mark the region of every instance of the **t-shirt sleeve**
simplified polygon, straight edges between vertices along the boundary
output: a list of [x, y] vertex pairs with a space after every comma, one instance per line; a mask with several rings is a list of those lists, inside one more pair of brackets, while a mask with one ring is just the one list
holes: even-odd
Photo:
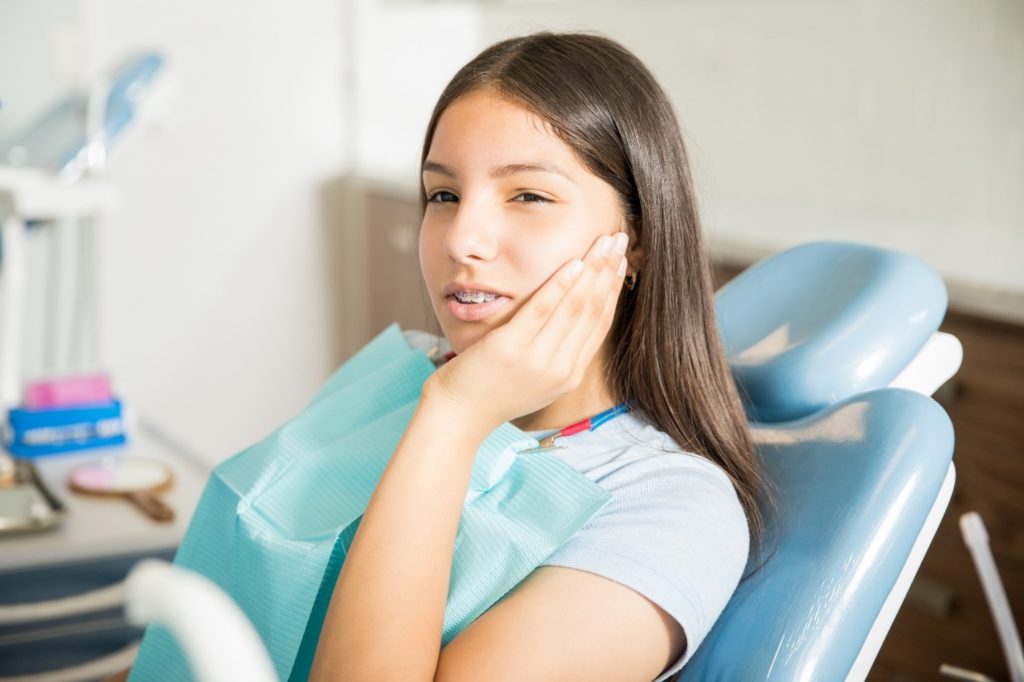
[[682, 626], [687, 642], [685, 653], [657, 677], [656, 682], [669, 678], [687, 662], [711, 628], [737, 586], [745, 567], [749, 546], [749, 533], [746, 518], [731, 482], [719, 468], [708, 460], [681, 453], [660, 453], [634, 461], [609, 477], [613, 499], [542, 564], [588, 571], [622, 583], [657, 604]]

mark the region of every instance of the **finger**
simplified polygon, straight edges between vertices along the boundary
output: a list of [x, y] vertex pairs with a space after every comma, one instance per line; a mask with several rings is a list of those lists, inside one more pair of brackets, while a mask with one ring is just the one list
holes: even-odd
[[511, 335], [513, 343], [519, 348], [527, 347], [531, 343], [545, 323], [552, 315], [565, 295], [572, 287], [575, 281], [588, 270], [583, 260], [575, 259], [564, 264], [538, 289], [532, 295], [506, 324], [501, 327], [504, 333]]
[[595, 246], [595, 252], [588, 254], [587, 262], [594, 269], [589, 282], [584, 276], [574, 283], [546, 325], [541, 329], [535, 342], [535, 347], [547, 349], [550, 367], [554, 368], [564, 377], [569, 378], [580, 375], [583, 368], [590, 364], [590, 357], [580, 357], [581, 350], [603, 314], [607, 301], [612, 295], [617, 263], [623, 256], [616, 251], [625, 248], [622, 244], [616, 249], [617, 238], [607, 241], [602, 238]]
[[584, 267], [580, 274], [563, 293], [547, 317], [542, 323], [529, 344], [530, 352], [537, 352], [538, 363], [542, 357], [549, 364], [554, 356], [562, 339], [567, 335], [583, 312], [585, 292], [591, 290], [602, 263], [602, 251], [607, 243], [610, 249], [610, 235], [600, 235], [591, 245], [582, 260]]
[[599, 277], [599, 282], [595, 285], [596, 293], [593, 302], [593, 311], [572, 330], [564, 345], [568, 348], [576, 349], [577, 364], [588, 365], [605, 337], [614, 317], [622, 289], [626, 267], [626, 258], [620, 254], [615, 254]]
[[533, 347], [537, 335], [544, 326], [548, 324], [567, 294], [580, 280], [584, 280], [583, 286], [587, 286], [586, 281], [591, 278], [596, 269], [592, 262], [595, 258], [596, 250], [604, 237], [595, 240], [582, 260], [578, 259], [565, 264], [541, 286], [503, 328], [509, 327], [518, 347]]
[[[603, 257], [601, 267], [589, 289], [584, 292], [584, 309], [576, 323], [560, 340], [556, 352], [556, 361], [561, 366], [567, 366], [575, 368], [574, 374], [581, 375], [583, 370], [588, 366], [604, 338], [612, 320], [624, 279], [625, 268], [619, 266], [625, 262], [625, 258], [614, 246], [607, 255]], [[624, 253], [626, 244], [622, 243], [621, 248]]]
[[[622, 255], [620, 263], [617, 267], [615, 275], [615, 284], [613, 288], [613, 294], [608, 299], [600, 320], [585, 343], [579, 355], [581, 359], [585, 358], [587, 366], [606, 338], [613, 322], [620, 297], [627, 267], [626, 257]], [[585, 371], [586, 366], [582, 367]]]

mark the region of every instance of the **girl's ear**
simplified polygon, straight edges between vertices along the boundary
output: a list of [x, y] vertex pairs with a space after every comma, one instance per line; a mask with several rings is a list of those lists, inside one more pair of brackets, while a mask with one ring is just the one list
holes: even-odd
[[638, 220], [633, 222], [625, 222], [622, 228], [629, 236], [629, 244], [626, 255], [631, 272], [636, 272], [642, 268], [645, 258], [645, 252], [638, 242], [639, 224]]

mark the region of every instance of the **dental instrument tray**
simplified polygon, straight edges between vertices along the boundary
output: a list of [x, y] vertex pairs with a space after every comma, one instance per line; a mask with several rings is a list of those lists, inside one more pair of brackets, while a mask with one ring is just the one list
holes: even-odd
[[67, 509], [64, 503], [51, 492], [30, 461], [22, 459], [13, 459], [13, 470], [5, 476], [0, 476], [0, 534], [19, 533], [44, 530], [56, 526], [66, 515]]

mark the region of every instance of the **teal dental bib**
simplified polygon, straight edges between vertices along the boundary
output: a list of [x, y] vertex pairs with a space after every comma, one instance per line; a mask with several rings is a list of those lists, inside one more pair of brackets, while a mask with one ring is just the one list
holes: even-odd
[[[413, 414], [424, 382], [435, 369], [426, 354], [409, 346], [397, 324], [392, 324], [338, 369], [303, 412], [264, 439], [215, 467], [173, 563], [198, 571], [214, 581], [238, 603], [257, 629], [282, 680], [307, 680], [323, 622], [340, 569], [374, 489]], [[521, 581], [610, 500], [610, 494], [568, 465], [542, 452], [517, 455], [518, 450], [539, 446], [536, 440], [507, 422], [489, 435], [477, 451], [457, 533], [441, 643], [446, 644]], [[171, 634], [158, 624], [147, 628], [130, 680], [194, 679], [186, 662]]]

